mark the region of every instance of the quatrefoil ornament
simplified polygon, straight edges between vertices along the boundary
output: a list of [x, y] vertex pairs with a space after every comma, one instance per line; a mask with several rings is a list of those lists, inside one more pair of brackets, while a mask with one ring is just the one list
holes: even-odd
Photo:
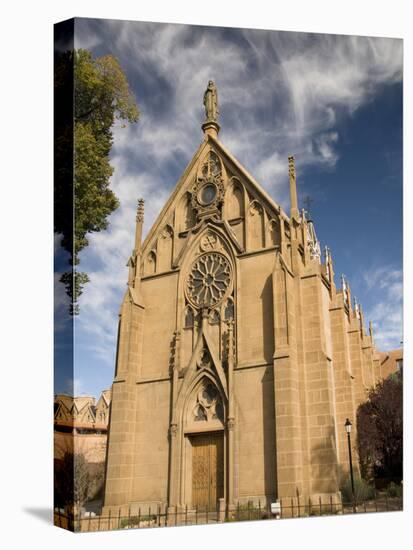
[[217, 247], [217, 238], [214, 234], [210, 233], [208, 233], [202, 237], [200, 245], [202, 250], [206, 252], [211, 251], [215, 248]]

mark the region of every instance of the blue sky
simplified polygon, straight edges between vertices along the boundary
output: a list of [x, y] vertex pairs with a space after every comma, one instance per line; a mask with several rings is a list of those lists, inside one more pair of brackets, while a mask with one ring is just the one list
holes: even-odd
[[[109, 230], [89, 236], [90, 246], [81, 253], [81, 268], [88, 272], [91, 280], [80, 300], [81, 314], [75, 321], [75, 392], [96, 395], [111, 384], [113, 378], [118, 313], [127, 278], [126, 262], [133, 247], [136, 201], [139, 196], [145, 198], [145, 230], [146, 234], [202, 139], [201, 125], [203, 118], [202, 96], [209, 79], [214, 79], [218, 88], [220, 109], [221, 141], [284, 209], [288, 210], [288, 155], [294, 154], [296, 159], [299, 201], [308, 195], [312, 198], [311, 212], [321, 244], [332, 249], [337, 285], [341, 272], [346, 275], [352, 290], [362, 304], [366, 321], [373, 320], [377, 347], [384, 350], [399, 346], [402, 338], [402, 40], [330, 35], [86, 19], [77, 19], [75, 45], [91, 50], [95, 56], [113, 54], [119, 59], [137, 99], [142, 114], [138, 124], [123, 128], [115, 126], [112, 162], [115, 169], [111, 185], [121, 202], [120, 208], [111, 216]], [[68, 390], [70, 359], [60, 341], [56, 359], [66, 366], [67, 375], [56, 378], [56, 391]], [[57, 301], [57, 315], [65, 307], [63, 299]]]

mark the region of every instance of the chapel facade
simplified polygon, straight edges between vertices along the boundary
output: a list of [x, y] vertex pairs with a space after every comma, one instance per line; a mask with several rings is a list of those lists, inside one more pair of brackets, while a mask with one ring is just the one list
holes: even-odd
[[215, 84], [210, 82], [204, 96], [206, 119], [202, 127], [205, 137], [147, 236], [142, 243], [143, 199], [138, 203], [134, 249], [128, 263], [129, 272], [127, 288], [120, 310], [115, 378], [113, 382], [104, 501], [105, 510], [113, 513], [161, 508], [171, 511], [201, 507], [230, 509], [248, 502], [267, 504], [286, 497], [292, 502], [333, 498], [339, 501], [339, 475], [348, 470], [347, 436], [343, 425], [348, 417], [355, 425], [357, 405], [366, 399], [366, 391], [374, 386], [381, 359], [374, 346], [372, 331], [366, 334], [361, 306], [352, 302], [349, 285], [343, 277], [339, 289], [335, 285], [332, 255], [328, 248], [322, 257], [313, 222], [298, 208], [294, 157], [288, 158], [291, 210], [286, 214], [219, 141], [218, 106]]

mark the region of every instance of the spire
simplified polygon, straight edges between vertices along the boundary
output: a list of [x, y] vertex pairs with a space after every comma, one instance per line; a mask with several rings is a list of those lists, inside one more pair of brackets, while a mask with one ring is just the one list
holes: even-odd
[[290, 218], [298, 218], [299, 214], [298, 208], [297, 195], [296, 178], [295, 161], [294, 156], [288, 156], [289, 168], [289, 172], [290, 194]]
[[140, 276], [140, 261], [141, 251], [142, 229], [144, 217], [144, 201], [141, 197], [138, 201], [136, 217], [135, 240], [135, 244], [133, 252], [128, 261], [127, 265], [129, 269], [128, 280], [128, 284], [129, 286], [137, 288], [139, 284]]
[[325, 260], [326, 274], [328, 281], [332, 284], [334, 281], [334, 274], [333, 270], [331, 252], [327, 245], [326, 247], [325, 245], [324, 254]]
[[362, 338], [363, 338], [365, 334], [364, 319], [364, 315], [362, 306], [359, 303], [359, 313], [360, 329], [360, 333]]
[[353, 299], [354, 305], [354, 310], [356, 318], [360, 319], [360, 307], [357, 299], [355, 295]]
[[374, 343], [374, 333], [372, 321], [370, 319], [369, 324], [369, 333], [372, 343], [373, 345]]
[[307, 245], [310, 255], [310, 260], [317, 259], [320, 263], [321, 255], [320, 244], [316, 234], [314, 225], [311, 219], [309, 219], [306, 224], [307, 230]]
[[143, 223], [144, 219], [144, 201], [141, 197], [138, 201], [136, 217], [135, 241], [135, 246], [134, 250], [135, 254], [140, 252], [141, 248], [142, 232]]
[[207, 87], [206, 91], [204, 92], [203, 103], [205, 110], [205, 120], [202, 126], [206, 139], [209, 135], [215, 138], [217, 138], [220, 129], [220, 125], [218, 123], [218, 117], [219, 113], [218, 104], [218, 94], [217, 89], [214, 82], [210, 80]]
[[348, 308], [350, 310], [351, 307], [350, 290], [347, 280], [345, 278], [344, 274], [341, 275], [342, 290], [344, 303]]

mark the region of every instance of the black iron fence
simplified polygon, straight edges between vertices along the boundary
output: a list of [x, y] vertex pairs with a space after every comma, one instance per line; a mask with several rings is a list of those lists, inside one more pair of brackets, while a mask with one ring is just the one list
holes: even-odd
[[127, 515], [109, 513], [105, 515], [69, 515], [56, 508], [54, 515], [54, 522], [57, 526], [77, 532], [101, 531], [112, 530], [205, 524], [229, 522], [321, 516], [393, 511], [401, 511], [403, 507], [403, 497], [391, 497], [384, 495], [369, 500], [349, 502], [336, 501], [333, 497], [327, 500], [322, 499], [305, 501], [299, 498], [291, 499], [280, 499], [276, 505], [249, 502], [245, 504], [240, 504], [227, 510], [221, 508], [211, 509], [200, 507], [169, 510], [161, 507], [153, 509], [149, 508], [144, 514], [139, 508], [136, 513], [131, 513], [131, 508]]

